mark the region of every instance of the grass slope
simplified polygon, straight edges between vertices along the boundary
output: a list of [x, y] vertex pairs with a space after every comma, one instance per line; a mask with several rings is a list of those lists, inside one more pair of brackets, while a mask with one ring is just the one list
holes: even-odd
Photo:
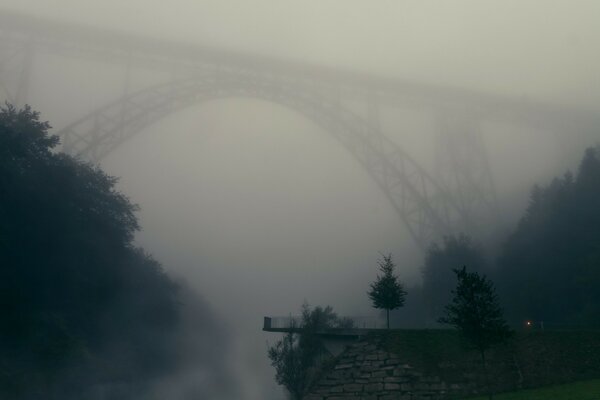
[[[505, 344], [497, 347], [488, 353], [488, 371], [492, 385], [496, 392], [510, 392], [520, 388], [548, 388], [552, 385], [568, 384], [572, 382], [595, 382], [596, 387], [586, 387], [579, 392], [584, 394], [591, 393], [589, 397], [555, 397], [568, 400], [587, 399], [600, 400], [600, 393], [598, 389], [600, 374], [600, 330], [565, 330], [563, 331], [519, 331]], [[400, 359], [426, 375], [436, 376], [448, 384], [457, 384], [465, 388], [469, 386], [480, 386], [482, 390], [485, 383], [480, 356], [462, 339], [457, 331], [449, 330], [394, 330], [380, 336], [385, 349], [398, 355]], [[532, 397], [515, 397], [515, 399], [535, 399]], [[540, 399], [553, 399], [542, 395]], [[457, 393], [458, 398], [463, 397]]]
[[[495, 400], [600, 400], [600, 379], [595, 380], [583, 381], [535, 389], [531, 389], [508, 393], [499, 394], [494, 396]], [[470, 398], [467, 400], [487, 400], [487, 397], [478, 397], [476, 398]]]

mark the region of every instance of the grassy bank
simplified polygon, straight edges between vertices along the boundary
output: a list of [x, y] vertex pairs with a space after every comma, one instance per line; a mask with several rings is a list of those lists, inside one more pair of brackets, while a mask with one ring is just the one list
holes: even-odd
[[[589, 399], [600, 400], [600, 393], [598, 389], [600, 374], [600, 331], [594, 330], [570, 330], [572, 331], [518, 332], [505, 344], [490, 351], [488, 355], [488, 369], [495, 392], [511, 392], [517, 389], [530, 389], [586, 380], [597, 387], [582, 387], [580, 391], [583, 395], [591, 392], [596, 397], [556, 397], [558, 399]], [[455, 330], [396, 330], [388, 333], [382, 337], [384, 348], [398, 355], [400, 359], [426, 375], [438, 377], [448, 384], [455, 384], [465, 387], [471, 386], [483, 388], [485, 380], [479, 354], [466, 344]], [[513, 397], [517, 399], [534, 399], [534, 397]], [[579, 384], [573, 384], [576, 390]], [[546, 399], [555, 398], [541, 396]]]
[[[523, 390], [515, 392], [499, 394], [494, 396], [494, 400], [600, 400], [600, 379], [586, 381], [576, 382], [568, 384], [558, 385], [535, 389]], [[487, 400], [487, 397], [478, 397], [476, 398], [470, 398], [467, 400]]]

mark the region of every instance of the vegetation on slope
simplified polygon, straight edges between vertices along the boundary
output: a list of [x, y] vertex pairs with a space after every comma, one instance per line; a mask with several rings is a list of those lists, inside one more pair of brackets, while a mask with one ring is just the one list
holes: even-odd
[[[138, 395], [159, 380], [169, 378], [190, 365], [197, 369], [210, 359], [211, 380], [216, 381], [223, 377], [215, 343], [222, 342], [223, 334], [214, 329], [214, 319], [198, 298], [173, 282], [164, 272], [161, 265], [143, 250], [134, 246], [134, 236], [139, 227], [135, 212], [138, 208], [115, 188], [116, 179], [96, 167], [57, 151], [58, 137], [48, 134], [49, 124], [40, 121], [37, 114], [27, 107], [21, 110], [8, 105], [0, 110], [0, 307], [0, 399], [74, 399], [89, 398], [98, 390], [115, 399], [124, 398], [118, 391], [135, 386]], [[210, 323], [205, 326], [191, 326], [185, 315], [193, 311], [195, 319]], [[196, 395], [206, 397], [207, 391], [202, 388]]]
[[[505, 344], [499, 346], [490, 352], [489, 363], [490, 375], [494, 378], [492, 384], [496, 391], [505, 391], [598, 378], [600, 377], [600, 331], [591, 330], [585, 331], [519, 331]], [[398, 330], [385, 335], [383, 342], [386, 350], [396, 353], [405, 362], [426, 374], [438, 376], [444, 381], [458, 383], [481, 379], [481, 362], [476, 351], [472, 349], [461, 338], [458, 332], [450, 330]]]
[[[598, 400], [600, 397], [600, 379], [594, 380], [580, 381], [567, 384], [557, 385], [534, 389], [528, 389], [515, 392], [500, 394], [494, 397], [497, 400]], [[484, 397], [478, 397], [476, 398], [470, 398], [467, 400], [484, 400]]]

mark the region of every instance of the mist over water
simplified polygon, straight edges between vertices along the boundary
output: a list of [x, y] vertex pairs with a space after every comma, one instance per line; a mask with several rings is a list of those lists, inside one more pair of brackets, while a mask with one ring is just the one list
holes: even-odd
[[[210, 381], [201, 371], [220, 370], [232, 378], [217, 385], [236, 387], [235, 398], [277, 400], [285, 398], [266, 356], [267, 345], [279, 337], [261, 331], [263, 316], [296, 314], [304, 300], [313, 305], [331, 305], [340, 315], [377, 316], [366, 295], [380, 253], [393, 253], [402, 279], [410, 286], [419, 284], [423, 255], [385, 195], [361, 165], [327, 131], [292, 108], [261, 100], [238, 97], [206, 101], [168, 115], [110, 153], [100, 164], [107, 173], [120, 177], [118, 188], [140, 205], [139, 217], [142, 228], [135, 241], [162, 263], [167, 272], [199, 294], [186, 318], [190, 326], [189, 348], [212, 356], [206, 364], [190, 355], [187, 372], [161, 383], [154, 395], [185, 399], [187, 382]], [[274, 1], [232, 2], [179, 0], [166, 3], [137, 0], [129, 2], [58, 0], [49, 4], [32, 0], [2, 0], [0, 9], [61, 21], [164, 40], [172, 40], [382, 76], [412, 83], [455, 88], [600, 113], [600, 53], [600, 3], [593, 1], [504, 1], [423, 1], [381, 2], [339, 1], [299, 3]], [[600, 136], [586, 125], [571, 132], [553, 131], [521, 125], [509, 116], [502, 122], [490, 122], [481, 128], [500, 208], [498, 232], [511, 230], [526, 206], [531, 187], [576, 166], [584, 148], [596, 144]], [[129, 77], [123, 65], [49, 55], [35, 59], [28, 101], [56, 130], [124, 94], [124, 81], [129, 92], [171, 79], [170, 74], [136, 68]], [[435, 125], [428, 110], [382, 107], [382, 130], [430, 172], [435, 170]], [[193, 335], [206, 324], [212, 326], [207, 337]], [[221, 399], [217, 389], [207, 395]]]

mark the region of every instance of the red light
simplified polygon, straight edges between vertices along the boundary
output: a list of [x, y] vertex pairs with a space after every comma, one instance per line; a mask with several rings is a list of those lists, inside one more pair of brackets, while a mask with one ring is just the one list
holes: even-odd
[[531, 321], [527, 321], [526, 324], [527, 326], [531, 326], [532, 324], [532, 322]]

